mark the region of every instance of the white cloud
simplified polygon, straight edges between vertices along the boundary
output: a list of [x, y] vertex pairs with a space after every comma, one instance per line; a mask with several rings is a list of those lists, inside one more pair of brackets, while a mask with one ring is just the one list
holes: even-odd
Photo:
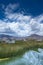
[[36, 34], [43, 36], [43, 24], [40, 24], [40, 32], [39, 30]]
[[[21, 23], [23, 22], [6, 22], [8, 23], [4, 22], [1, 22], [0, 25], [0, 32], [6, 32], [7, 35], [7, 32], [11, 31], [11, 32], [15, 32], [17, 35], [22, 36], [26, 36], [30, 34], [31, 32], [30, 33], [31, 30], [29, 24], [24, 23], [26, 22]], [[15, 35], [14, 33], [12, 34]]]
[[31, 19], [30, 24], [32, 32], [33, 30], [36, 34], [36, 32], [40, 31], [40, 26], [41, 26], [39, 22], [34, 19]]
[[38, 22], [42, 22], [43, 20], [43, 14], [41, 15], [36, 17], [36, 19]]
[[5, 9], [5, 14], [13, 13], [16, 9], [17, 10], [18, 7], [19, 9], [19, 3], [11, 4], [12, 3], [8, 4], [8, 5]]
[[[32, 34], [34, 34], [43, 35], [43, 23], [40, 22], [43, 21], [43, 15], [39, 15], [39, 16], [33, 18], [31, 15], [25, 15], [18, 13], [12, 13], [14, 9], [15, 10], [18, 6], [18, 4], [12, 4], [14, 5], [10, 4], [5, 8], [5, 13], [6, 15], [4, 19], [2, 20], [0, 20], [0, 33], [11, 35], [14, 35], [14, 37], [16, 33], [17, 36], [28, 36]], [[6, 13], [7, 11], [7, 15]]]
[[[38, 18], [33, 18], [30, 16], [28, 16], [21, 14], [18, 15], [16, 12], [14, 15], [13, 13], [11, 17], [9, 13], [9, 16], [7, 18], [2, 21], [1, 19], [0, 22], [0, 32], [5, 32], [3, 33], [9, 34], [9, 31], [12, 36], [11, 32], [13, 32], [14, 37], [15, 36], [15, 32], [18, 36], [28, 36], [32, 34], [34, 34], [43, 35], [43, 23], [40, 23], [42, 21], [38, 20]], [[41, 15], [40, 19], [42, 17]], [[11, 21], [12, 19], [12, 23]], [[16, 16], [15, 17], [15, 15], [16, 15]], [[40, 22], [39, 22], [39, 21], [40, 21]]]
[[1, 20], [0, 21], [0, 32], [4, 32], [6, 27], [6, 23]]

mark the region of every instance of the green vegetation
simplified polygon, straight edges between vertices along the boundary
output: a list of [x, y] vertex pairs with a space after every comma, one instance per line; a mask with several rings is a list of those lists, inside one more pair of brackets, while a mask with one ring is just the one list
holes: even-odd
[[37, 50], [37, 48], [43, 48], [43, 41], [28, 40], [26, 41], [20, 40], [22, 41], [17, 41], [13, 44], [6, 43], [2, 42], [0, 42], [0, 58], [5, 58], [12, 57], [15, 56], [13, 57], [20, 56], [24, 53], [29, 50]]

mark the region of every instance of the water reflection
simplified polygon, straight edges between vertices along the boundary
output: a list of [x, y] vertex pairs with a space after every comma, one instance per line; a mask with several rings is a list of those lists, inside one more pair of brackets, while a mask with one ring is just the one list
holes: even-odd
[[31, 50], [30, 51], [25, 53], [22, 57], [23, 58], [18, 58], [20, 59], [13, 61], [15, 60], [13, 60], [8, 63], [5, 64], [8, 65], [43, 65], [43, 49], [40, 49], [39, 47], [38, 52]]

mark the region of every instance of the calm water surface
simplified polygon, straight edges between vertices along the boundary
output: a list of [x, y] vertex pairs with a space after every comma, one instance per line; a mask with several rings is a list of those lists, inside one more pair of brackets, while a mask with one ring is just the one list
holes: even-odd
[[40, 49], [39, 47], [38, 52], [31, 50], [25, 53], [21, 58], [16, 58], [18, 59], [13, 58], [10, 60], [4, 61], [0, 61], [0, 65], [43, 65], [43, 49]]

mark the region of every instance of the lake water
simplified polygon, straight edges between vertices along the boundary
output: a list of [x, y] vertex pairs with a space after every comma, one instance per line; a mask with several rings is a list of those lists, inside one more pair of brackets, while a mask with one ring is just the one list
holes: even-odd
[[40, 49], [39, 47], [38, 52], [31, 50], [27, 52], [20, 58], [15, 59], [15, 58], [12, 59], [8, 61], [9, 60], [5, 61], [0, 61], [0, 65], [43, 65], [43, 49]]

